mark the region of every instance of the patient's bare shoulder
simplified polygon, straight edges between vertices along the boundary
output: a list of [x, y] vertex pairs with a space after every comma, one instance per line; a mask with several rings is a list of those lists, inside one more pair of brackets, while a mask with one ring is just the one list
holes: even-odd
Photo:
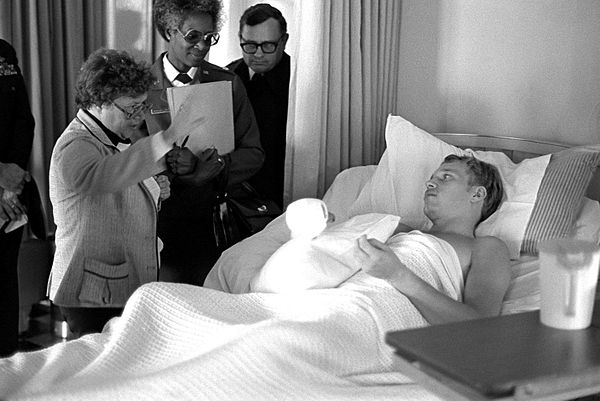
[[496, 237], [492, 236], [485, 236], [481, 237], [476, 237], [473, 243], [473, 251], [477, 250], [477, 252], [485, 254], [490, 253], [500, 253], [504, 257], [508, 257], [508, 249], [505, 243], [500, 239]]
[[509, 286], [511, 274], [510, 267], [510, 259], [508, 249], [505, 243], [498, 238], [489, 236], [491, 237], [479, 237], [474, 240], [472, 254], [472, 264], [469, 272], [466, 278], [465, 289], [464, 302], [474, 306], [480, 312], [482, 316], [490, 316], [499, 315], [501, 308], [503, 299]]
[[484, 273], [490, 277], [494, 277], [501, 276], [505, 278], [507, 274], [510, 275], [510, 258], [508, 249], [505, 243], [497, 237], [489, 236], [483, 237], [476, 237], [473, 242], [472, 249], [472, 255], [471, 268]]

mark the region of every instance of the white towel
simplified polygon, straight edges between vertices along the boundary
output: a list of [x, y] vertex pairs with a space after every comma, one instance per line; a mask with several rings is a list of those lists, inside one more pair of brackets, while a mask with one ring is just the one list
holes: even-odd
[[[464, 289], [464, 281], [463, 272], [457, 255], [453, 247], [448, 242], [432, 235], [415, 230], [410, 232], [398, 234], [389, 239], [387, 243], [402, 263], [412, 270], [415, 274], [441, 292], [446, 294], [455, 300], [462, 301], [462, 296]], [[437, 266], [442, 272], [433, 270], [428, 266]]]

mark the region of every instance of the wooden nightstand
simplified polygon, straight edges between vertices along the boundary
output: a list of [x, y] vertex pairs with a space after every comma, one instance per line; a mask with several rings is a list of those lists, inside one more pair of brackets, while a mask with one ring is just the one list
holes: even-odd
[[460, 400], [520, 399], [525, 400], [565, 400], [592, 394], [600, 393], [600, 301], [596, 301], [592, 326], [584, 330], [559, 330], [542, 325], [539, 320], [539, 311], [427, 327], [419, 329], [391, 332], [387, 334], [386, 341], [395, 348], [403, 373], [445, 399]]

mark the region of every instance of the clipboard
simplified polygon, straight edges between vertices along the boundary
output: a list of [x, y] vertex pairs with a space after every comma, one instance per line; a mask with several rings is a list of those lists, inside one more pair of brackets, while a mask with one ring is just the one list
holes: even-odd
[[208, 148], [216, 148], [219, 154], [227, 154], [234, 150], [234, 131], [233, 114], [232, 83], [227, 81], [212, 82], [195, 84], [181, 87], [171, 87], [166, 90], [169, 108], [172, 120], [181, 105], [185, 102], [190, 102], [194, 104], [193, 111], [198, 113], [205, 117], [204, 123], [195, 128], [187, 137], [179, 140], [176, 144], [181, 146], [186, 139], [185, 145], [196, 154]]

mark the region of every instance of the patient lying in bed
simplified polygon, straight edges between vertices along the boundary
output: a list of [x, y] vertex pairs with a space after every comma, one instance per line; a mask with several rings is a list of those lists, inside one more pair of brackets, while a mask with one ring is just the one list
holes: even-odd
[[[427, 183], [426, 210], [434, 224], [428, 233], [412, 232], [397, 234], [384, 243], [362, 237], [354, 249], [359, 271], [334, 289], [320, 289], [279, 294], [253, 293], [235, 294], [194, 286], [158, 282], [142, 286], [130, 298], [121, 317], [111, 320], [102, 333], [89, 335], [36, 352], [18, 354], [0, 362], [0, 399], [144, 399], [390, 399], [429, 399], [431, 395], [405, 378], [395, 367], [393, 353], [383, 340], [387, 331], [418, 327], [451, 313], [455, 319], [497, 313], [506, 285], [502, 271], [507, 258], [502, 243], [492, 238], [474, 239], [472, 232], [485, 207], [481, 201], [488, 196], [487, 184], [469, 183], [465, 161], [449, 161], [441, 166]], [[503, 282], [499, 285], [491, 283], [492, 278]], [[467, 278], [462, 295], [463, 274]]]
[[[499, 205], [503, 195], [500, 177], [495, 167], [472, 157], [449, 155], [427, 182], [424, 203], [424, 213], [433, 223], [429, 233], [450, 245], [455, 252], [465, 283], [462, 302], [455, 301], [431, 287], [408, 267], [409, 263], [399, 260], [394, 248], [401, 254], [403, 247], [394, 247], [397, 242], [392, 236], [389, 246], [376, 240], [368, 240], [363, 236], [358, 240], [357, 259], [364, 272], [387, 281], [409, 298], [417, 308], [430, 323], [441, 323], [500, 314], [502, 302], [510, 281], [510, 271], [508, 250], [503, 242], [494, 237], [474, 238], [475, 226], [493, 213]], [[411, 228], [400, 225], [398, 231], [407, 231]]]
[[[415, 242], [398, 236], [390, 237], [398, 218], [390, 215], [372, 214], [357, 216], [346, 222], [333, 226], [311, 241], [293, 239], [279, 247], [266, 261], [258, 259], [243, 266], [226, 254], [209, 275], [205, 286], [233, 293], [259, 292], [282, 293], [307, 289], [337, 287], [361, 269], [365, 273], [385, 280], [410, 299], [431, 324], [499, 314], [510, 277], [508, 252], [503, 242], [494, 237], [474, 238], [474, 228], [497, 209], [503, 196], [502, 183], [495, 167], [471, 157], [459, 157], [452, 155], [447, 158], [426, 183], [424, 211], [433, 224], [428, 230], [428, 234], [413, 232], [410, 237], [420, 236], [428, 239], [415, 246]], [[460, 281], [458, 298], [449, 297], [419, 278], [419, 274], [438, 265], [450, 266], [447, 270], [452, 271], [456, 265]], [[350, 252], [345, 250], [350, 239], [356, 237], [357, 233], [366, 232], [370, 238], [363, 236], [356, 242], [352, 239]], [[411, 231], [410, 227], [399, 224], [394, 233]], [[427, 258], [427, 254], [442, 255], [435, 262]], [[237, 254], [248, 255], [244, 250], [237, 249]], [[445, 251], [441, 252], [436, 244], [442, 244]], [[260, 242], [268, 249], [272, 244]]]

